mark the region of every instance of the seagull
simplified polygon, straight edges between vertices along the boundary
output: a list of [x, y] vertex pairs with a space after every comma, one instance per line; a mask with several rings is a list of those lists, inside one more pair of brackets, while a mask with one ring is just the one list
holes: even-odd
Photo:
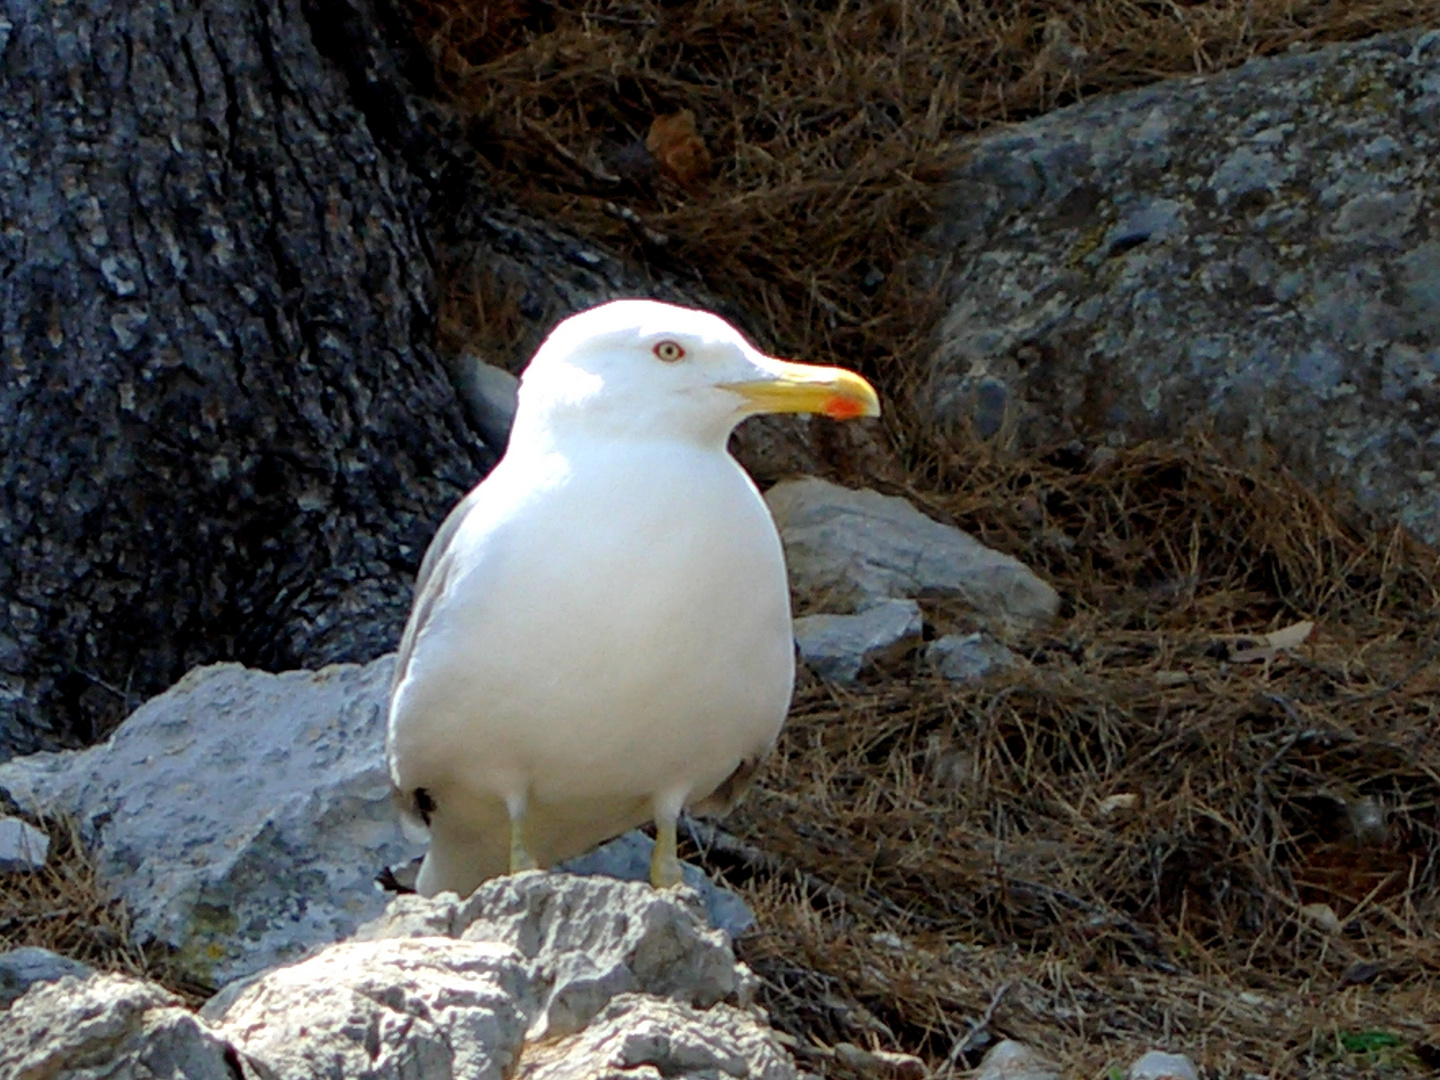
[[422, 562], [398, 656], [387, 724], [387, 765], [404, 816], [429, 832], [429, 846], [415, 883], [420, 895], [468, 894], [489, 877], [552, 865], [652, 819], [657, 830], [649, 877], [657, 889], [681, 882], [675, 830], [682, 809], [713, 814], [729, 810], [778, 736], [794, 690], [794, 647], [786, 569], [776, 528], [756, 485], [727, 451], [728, 435], [744, 418], [761, 413], [819, 413], [839, 420], [879, 415], [878, 396], [867, 381], [850, 371], [768, 357], [716, 314], [650, 300], [617, 300], [567, 318], [543, 342], [522, 377], [513, 429], [502, 461], [444, 519]]

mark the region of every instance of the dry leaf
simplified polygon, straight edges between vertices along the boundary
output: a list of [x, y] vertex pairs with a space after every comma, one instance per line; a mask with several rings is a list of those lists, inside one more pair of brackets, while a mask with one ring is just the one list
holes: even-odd
[[1273, 660], [1280, 652], [1297, 648], [1308, 639], [1316, 624], [1310, 620], [1305, 620], [1258, 637], [1247, 636], [1229, 639], [1236, 647], [1228, 659], [1236, 663], [1247, 663]]
[[646, 146], [661, 169], [684, 186], [691, 186], [709, 179], [712, 166], [710, 154], [696, 127], [695, 117], [691, 110], [685, 109], [676, 113], [655, 118], [646, 139]]
[[1134, 811], [1138, 806], [1140, 801], [1138, 793], [1119, 793], [1103, 799], [1099, 804], [1097, 810], [1098, 817], [1107, 818], [1122, 812]]

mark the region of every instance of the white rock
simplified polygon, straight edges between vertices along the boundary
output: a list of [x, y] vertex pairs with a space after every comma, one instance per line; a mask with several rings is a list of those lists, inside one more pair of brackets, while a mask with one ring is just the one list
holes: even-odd
[[635, 994], [614, 997], [583, 1032], [528, 1048], [516, 1080], [571, 1080], [594, 1077], [672, 1078], [676, 1080], [708, 1080], [734, 1077], [749, 1080], [794, 1080], [797, 1074], [793, 1061], [778, 1047], [772, 1035], [751, 1012], [721, 1004], [702, 1010], [688, 1004]]
[[974, 1075], [974, 1080], [1059, 1080], [1059, 1071], [1030, 1047], [1013, 1040], [1003, 1040], [988, 1051]]
[[20, 805], [74, 815], [97, 850], [101, 878], [129, 905], [140, 939], [155, 939], [180, 950], [180, 960], [196, 977], [220, 984], [296, 957], [315, 944], [338, 940], [384, 909], [386, 898], [371, 881], [381, 865], [403, 863], [421, 850], [401, 834], [383, 763], [383, 733], [392, 657], [363, 666], [345, 665], [274, 675], [227, 663], [198, 669], [136, 711], [107, 742], [84, 751], [33, 755], [0, 765], [0, 786]]
[[922, 634], [924, 617], [914, 600], [891, 599], [877, 602], [854, 615], [818, 614], [794, 619], [794, 633], [801, 656], [807, 665], [822, 677], [837, 682], [852, 682], [867, 664]]
[[615, 995], [635, 992], [679, 999], [703, 1009], [731, 997], [743, 1000], [750, 994], [748, 969], [736, 963], [727, 937], [707, 926], [698, 896], [690, 890], [658, 892], [646, 884], [535, 871], [487, 881], [465, 902], [448, 893], [429, 900], [416, 896], [398, 897], [382, 917], [360, 929], [359, 940], [438, 935], [504, 944], [518, 950], [541, 995], [531, 1014], [530, 1039], [560, 1037], [582, 1029]]
[[67, 1077], [77, 1080], [146, 1080], [161, 1077], [191, 1080], [236, 1080], [242, 1060], [174, 995], [156, 985], [116, 974], [97, 974], [84, 979], [69, 977], [35, 987], [12, 1006], [0, 1024], [0, 1076], [38, 1080]]
[[6, 1007], [23, 995], [33, 986], [69, 976], [84, 977], [92, 972], [87, 965], [39, 947], [27, 946], [0, 953], [0, 1008]]
[[338, 943], [299, 963], [269, 972], [253, 980], [220, 1011], [205, 1010], [216, 1031], [279, 1080], [345, 1080], [361, 1076], [376, 1080], [461, 1080], [500, 1080], [511, 1075], [527, 1028], [523, 1006], [532, 992], [518, 953], [506, 946], [456, 941], [445, 937]]
[[19, 818], [4, 817], [0, 819], [0, 872], [35, 870], [44, 867], [48, 854], [50, 841], [48, 835]]
[[1002, 627], [1026, 628], [1054, 616], [1059, 602], [1057, 593], [1018, 560], [988, 548], [959, 529], [933, 521], [902, 499], [867, 490], [852, 490], [812, 477], [779, 482], [765, 495], [784, 542], [793, 589], [810, 603], [834, 611], [856, 611], [880, 599], [917, 597], [925, 592], [963, 598], [979, 616]]
[[454, 361], [454, 375], [456, 387], [472, 426], [488, 446], [498, 453], [505, 450], [517, 407], [519, 379], [508, 371], [485, 362], [472, 353], [465, 352]]
[[962, 682], [978, 680], [996, 671], [1015, 666], [1018, 661], [1014, 654], [1002, 644], [979, 632], [963, 635], [946, 635], [931, 642], [925, 650], [925, 659], [942, 675], [951, 681]]
[[1128, 1080], [1199, 1080], [1199, 1075], [1196, 1067], [1187, 1056], [1152, 1050], [1146, 1053], [1132, 1064], [1127, 1074]]

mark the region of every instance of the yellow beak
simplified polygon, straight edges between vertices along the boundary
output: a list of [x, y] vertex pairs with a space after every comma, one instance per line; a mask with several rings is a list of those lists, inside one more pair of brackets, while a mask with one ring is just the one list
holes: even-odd
[[770, 377], [725, 384], [721, 387], [739, 394], [748, 401], [751, 413], [821, 413], [833, 419], [843, 420], [880, 415], [879, 396], [869, 382], [853, 372], [841, 368], [817, 366], [771, 359], [765, 364]]

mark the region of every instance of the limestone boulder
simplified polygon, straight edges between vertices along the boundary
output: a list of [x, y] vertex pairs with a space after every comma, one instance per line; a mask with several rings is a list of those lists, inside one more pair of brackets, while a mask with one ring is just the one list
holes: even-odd
[[1314, 484], [1334, 483], [1365, 508], [1405, 524], [1432, 542], [1440, 540], [1440, 171], [1440, 29], [1258, 60], [1213, 77], [1177, 79], [1070, 107], [977, 140], [950, 185], [925, 258], [946, 273], [936, 284], [949, 300], [919, 406], [939, 434], [959, 425], [1021, 446], [1072, 439], [1105, 442], [1178, 437], [1196, 422], [1242, 449], [1272, 444]]

